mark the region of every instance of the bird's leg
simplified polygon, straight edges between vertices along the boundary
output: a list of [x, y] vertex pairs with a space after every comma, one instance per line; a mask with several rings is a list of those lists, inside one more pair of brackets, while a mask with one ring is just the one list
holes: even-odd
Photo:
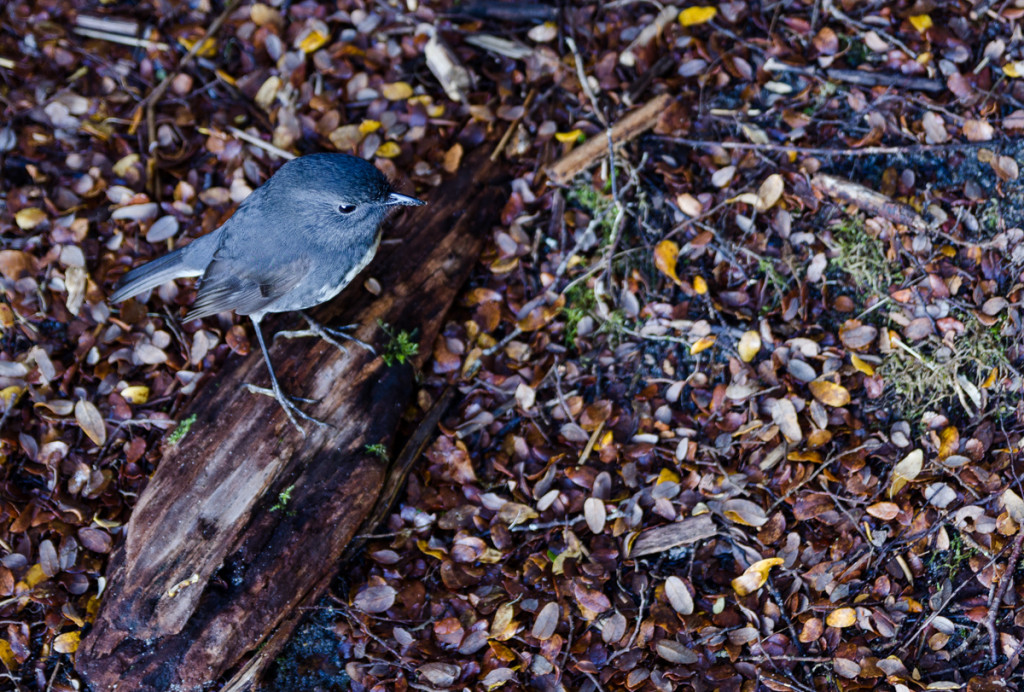
[[284, 331], [277, 332], [273, 337], [294, 338], [318, 337], [333, 345], [343, 352], [347, 353], [347, 349], [337, 339], [342, 339], [354, 342], [362, 346], [372, 354], [377, 355], [373, 347], [349, 334], [348, 331], [355, 329], [359, 326], [355, 324], [338, 327], [328, 327], [316, 321], [303, 311], [299, 312], [307, 322], [308, 328], [304, 330]]
[[[269, 372], [272, 388], [268, 389], [249, 384], [244, 385], [250, 391], [256, 393], [274, 397], [284, 410], [289, 420], [302, 436], [306, 437], [306, 432], [298, 423], [296, 416], [322, 427], [331, 427], [328, 423], [319, 420], [303, 412], [283, 393], [276, 376], [262, 333], [259, 318], [250, 316], [254, 326], [255, 332]], [[301, 401], [310, 402], [310, 400], [301, 399]]]

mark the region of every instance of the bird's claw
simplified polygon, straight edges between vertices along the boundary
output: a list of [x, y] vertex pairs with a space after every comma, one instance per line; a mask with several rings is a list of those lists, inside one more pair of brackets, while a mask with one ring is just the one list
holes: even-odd
[[297, 338], [317, 337], [331, 344], [346, 354], [348, 349], [337, 339], [342, 339], [356, 343], [368, 350], [371, 354], [376, 355], [375, 349], [370, 345], [348, 333], [348, 331], [356, 329], [359, 325], [354, 324], [337, 327], [329, 327], [318, 322], [303, 312], [302, 316], [306, 321], [309, 328], [302, 330], [294, 330], [275, 332], [274, 339], [281, 337], [290, 339]]
[[292, 400], [309, 404], [318, 402], [316, 400], [299, 397], [289, 397], [285, 395], [278, 388], [265, 388], [250, 384], [244, 384], [250, 392], [275, 398], [286, 414], [289, 420], [305, 439], [306, 431], [299, 423], [297, 418], [310, 422], [322, 428], [334, 427], [329, 423], [320, 420], [302, 411]]

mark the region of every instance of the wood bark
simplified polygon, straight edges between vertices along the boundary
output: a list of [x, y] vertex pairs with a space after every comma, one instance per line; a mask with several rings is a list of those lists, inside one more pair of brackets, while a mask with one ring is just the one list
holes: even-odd
[[[287, 393], [319, 400], [304, 409], [334, 427], [307, 426], [305, 440], [291, 426], [275, 399], [247, 392], [245, 382], [267, 387], [269, 379], [259, 349], [229, 364], [203, 387], [182, 417], [195, 413], [198, 419], [184, 440], [165, 450], [164, 457], [134, 509], [123, 544], [109, 563], [107, 592], [96, 621], [77, 652], [76, 667], [95, 689], [141, 690], [200, 689], [236, 667], [275, 630], [288, 632], [298, 624], [297, 609], [318, 599], [328, 585], [347, 544], [373, 508], [385, 478], [386, 462], [365, 450], [367, 445], [389, 442], [414, 389], [414, 370], [428, 358], [446, 313], [479, 254], [486, 229], [497, 220], [506, 192], [496, 181], [498, 169], [481, 149], [417, 211], [395, 219], [384, 238], [400, 236], [398, 243], [385, 242], [368, 271], [337, 299], [315, 313], [327, 324], [359, 323], [356, 336], [383, 351], [389, 339], [376, 324], [382, 319], [396, 330], [417, 331], [420, 352], [409, 364], [387, 367], [381, 358], [354, 344], [345, 353], [317, 339], [279, 340], [270, 348], [276, 371]], [[298, 315], [283, 315], [264, 323], [265, 330], [292, 328], [302, 320]], [[377, 278], [384, 290], [376, 297], [360, 287], [366, 274]]]

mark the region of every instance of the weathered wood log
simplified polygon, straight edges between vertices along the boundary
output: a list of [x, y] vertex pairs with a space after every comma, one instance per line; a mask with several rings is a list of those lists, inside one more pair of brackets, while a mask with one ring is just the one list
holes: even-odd
[[[360, 323], [356, 336], [385, 350], [388, 338], [376, 325], [380, 319], [398, 330], [418, 330], [420, 350], [411, 364], [387, 367], [381, 358], [356, 345], [343, 354], [331, 345], [313, 340], [277, 341], [270, 350], [278, 376], [289, 393], [320, 400], [305, 409], [334, 428], [308, 426], [305, 440], [295, 431], [274, 399], [249, 393], [243, 383], [265, 384], [269, 380], [259, 351], [232, 363], [205, 385], [186, 413], [198, 418], [185, 440], [167, 450], [132, 514], [124, 544], [110, 561], [107, 593], [95, 623], [77, 651], [76, 667], [94, 688], [142, 690], [197, 689], [225, 675], [273, 631], [290, 630], [299, 622], [294, 611], [322, 595], [348, 542], [372, 510], [385, 477], [385, 461], [366, 450], [367, 445], [389, 442], [413, 391], [413, 372], [428, 356], [447, 310], [481, 251], [484, 231], [498, 218], [505, 192], [496, 182], [497, 170], [480, 148], [478, 155], [468, 156], [456, 178], [443, 184], [423, 207], [393, 226], [402, 241], [384, 246], [368, 271], [384, 287], [379, 297], [353, 287], [316, 314], [330, 324]], [[265, 329], [298, 323], [298, 316], [283, 315]]]

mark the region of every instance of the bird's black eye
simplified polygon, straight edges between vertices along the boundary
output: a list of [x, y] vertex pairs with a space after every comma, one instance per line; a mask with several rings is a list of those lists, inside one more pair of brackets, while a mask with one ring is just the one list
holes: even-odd
[[356, 210], [356, 205], [350, 204], [341, 204], [338, 208], [339, 212], [343, 214], [350, 214]]

